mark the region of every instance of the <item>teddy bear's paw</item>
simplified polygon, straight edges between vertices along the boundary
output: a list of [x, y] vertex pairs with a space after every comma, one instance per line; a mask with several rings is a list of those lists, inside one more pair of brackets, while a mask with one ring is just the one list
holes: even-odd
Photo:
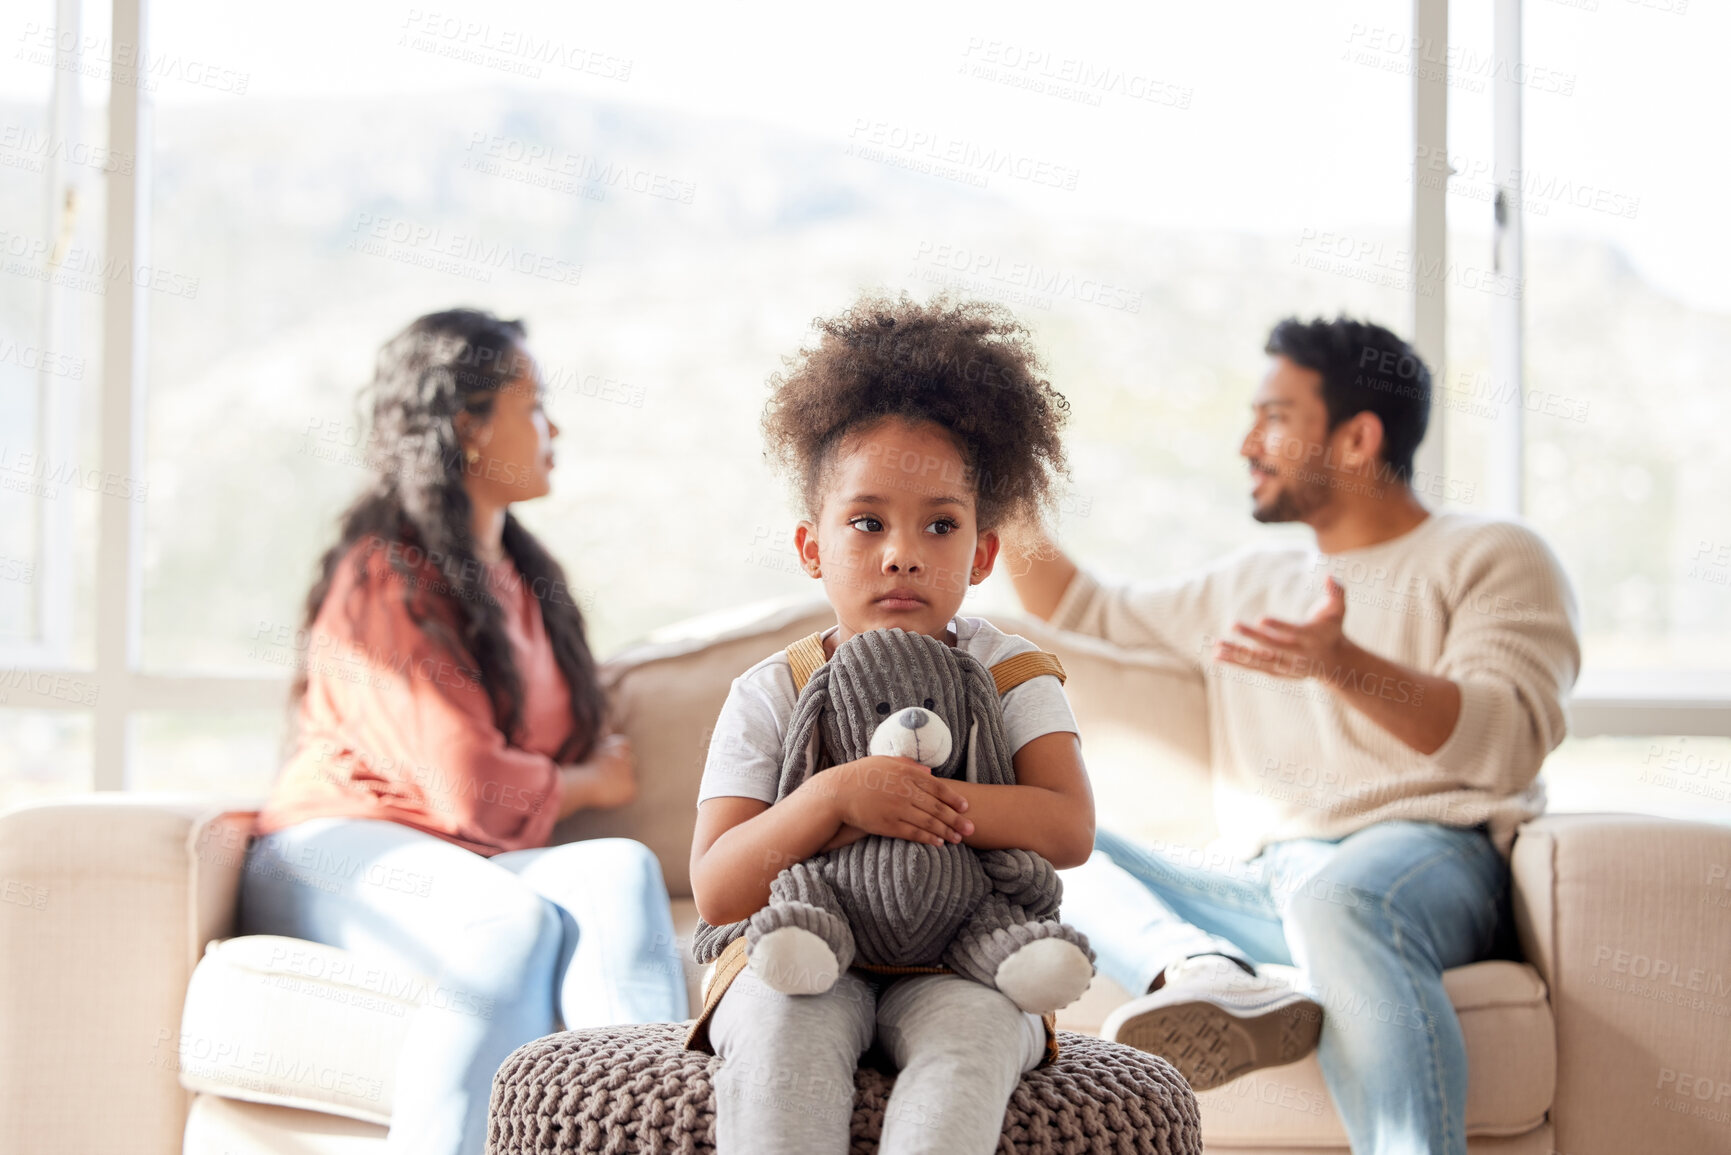
[[752, 946], [748, 955], [748, 963], [762, 982], [778, 992], [793, 995], [825, 993], [833, 986], [840, 974], [836, 954], [820, 935], [796, 926], [787, 926], [763, 934]]
[[1023, 1011], [1042, 1014], [1068, 1006], [1086, 991], [1093, 976], [1093, 966], [1084, 951], [1074, 944], [1059, 938], [1041, 938], [1022, 946], [1000, 964], [995, 975], [995, 985]]

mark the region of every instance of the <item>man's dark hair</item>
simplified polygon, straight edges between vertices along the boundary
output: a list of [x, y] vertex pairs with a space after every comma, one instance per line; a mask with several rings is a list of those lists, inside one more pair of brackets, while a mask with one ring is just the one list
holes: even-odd
[[1370, 411], [1380, 419], [1384, 431], [1383, 458], [1392, 479], [1405, 483], [1411, 480], [1414, 455], [1426, 432], [1431, 404], [1431, 373], [1411, 346], [1384, 327], [1343, 317], [1331, 321], [1320, 318], [1307, 323], [1291, 316], [1274, 325], [1264, 351], [1321, 374], [1321, 390], [1330, 432], [1359, 412]]

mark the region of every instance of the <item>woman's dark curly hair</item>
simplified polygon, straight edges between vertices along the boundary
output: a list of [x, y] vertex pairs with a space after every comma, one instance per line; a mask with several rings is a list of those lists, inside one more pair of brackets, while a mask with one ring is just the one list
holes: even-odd
[[1038, 517], [1054, 500], [1054, 478], [1069, 475], [1059, 431], [1068, 417], [1069, 403], [1047, 381], [1026, 329], [999, 305], [938, 297], [923, 306], [903, 294], [897, 299], [867, 294], [839, 316], [815, 321], [819, 341], [786, 361], [786, 371], [773, 376], [762, 424], [768, 458], [795, 482], [806, 516], [817, 517], [837, 449], [849, 435], [890, 415], [940, 425], [956, 445], [975, 493], [977, 526], [984, 532], [1024, 515]]
[[[394, 570], [410, 617], [429, 635], [456, 654], [469, 656], [492, 703], [495, 721], [509, 743], [518, 744], [522, 718], [522, 682], [504, 628], [503, 610], [489, 589], [472, 534], [472, 506], [463, 482], [464, 459], [454, 424], [459, 411], [485, 421], [498, 391], [528, 368], [523, 323], [469, 308], [423, 315], [384, 345], [378, 354], [373, 380], [363, 399], [372, 403], [368, 456], [377, 476], [340, 518], [337, 541], [323, 554], [305, 604], [303, 636], [307, 638], [345, 558], [355, 567], [357, 597], [367, 588], [364, 578], [373, 555], [382, 553]], [[568, 688], [573, 727], [556, 760], [566, 763], [587, 759], [601, 733], [606, 707], [581, 615], [559, 563], [513, 515], [506, 513], [501, 545], [528, 589], [537, 597], [555, 659]], [[304, 698], [308, 677], [303, 665], [291, 690], [291, 705]], [[350, 616], [366, 612], [364, 603], [350, 602]]]

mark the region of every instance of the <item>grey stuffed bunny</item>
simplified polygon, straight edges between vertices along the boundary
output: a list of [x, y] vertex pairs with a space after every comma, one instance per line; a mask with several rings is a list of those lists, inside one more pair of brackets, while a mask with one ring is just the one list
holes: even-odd
[[[822, 994], [854, 962], [883, 966], [942, 966], [1003, 992], [1024, 1011], [1043, 1013], [1068, 1005], [1084, 992], [1093, 974], [1093, 955], [1083, 934], [1056, 920], [1062, 884], [1049, 861], [1023, 850], [977, 851], [961, 843], [939, 846], [884, 836], [868, 836], [788, 867], [772, 882], [770, 902], [749, 919], [718, 928], [699, 921], [693, 947], [696, 960], [707, 963], [743, 933], [750, 966], [769, 987], [790, 994]], [[778, 802], [819, 771], [875, 754], [900, 754], [922, 762], [937, 776], [991, 784], [1014, 784], [1014, 770], [1003, 729], [1001, 703], [992, 676], [977, 659], [932, 637], [891, 627], [848, 638], [815, 673], [799, 695], [784, 751]]]

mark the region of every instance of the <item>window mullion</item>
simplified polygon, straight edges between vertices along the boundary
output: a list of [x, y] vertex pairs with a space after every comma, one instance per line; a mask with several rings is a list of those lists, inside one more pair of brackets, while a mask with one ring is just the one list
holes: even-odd
[[1510, 292], [1496, 294], [1491, 303], [1490, 353], [1492, 378], [1506, 407], [1492, 424], [1487, 452], [1489, 509], [1495, 513], [1519, 516], [1524, 512], [1524, 244], [1520, 181], [1522, 149], [1521, 0], [1493, 0], [1493, 58], [1498, 65], [1493, 83], [1494, 264], [1498, 286], [1509, 286]]
[[[1413, 131], [1411, 248], [1412, 258], [1412, 345], [1432, 371], [1435, 388], [1440, 389], [1446, 372], [1446, 183], [1428, 180], [1430, 158], [1447, 155], [1447, 80], [1448, 0], [1413, 0], [1411, 54]], [[1415, 468], [1422, 477], [1439, 478], [1445, 472], [1447, 427], [1439, 407], [1433, 404], [1430, 428], [1415, 457]]]
[[[142, 481], [147, 293], [136, 275], [110, 278], [105, 296], [100, 454], [103, 477], [128, 480], [99, 496], [96, 592], [96, 676], [99, 689], [94, 726], [94, 774], [98, 791], [125, 788], [132, 682], [137, 666], [137, 650], [143, 508], [132, 496]], [[109, 147], [113, 155], [132, 157], [131, 166], [116, 166], [108, 174], [104, 257], [130, 274], [148, 265], [149, 100], [141, 77], [147, 61], [147, 0], [114, 0], [109, 96]]]
[[[49, 126], [51, 137], [67, 145], [50, 151], [45, 168], [47, 207], [45, 222], [50, 269], [62, 264], [79, 247], [80, 215], [87, 198], [85, 169], [72, 163], [70, 143], [83, 135], [81, 0], [58, 0], [56, 18], [56, 65], [53, 76]], [[76, 460], [79, 395], [82, 378], [55, 372], [67, 356], [84, 347], [79, 338], [76, 294], [68, 278], [49, 276], [44, 282], [42, 348], [45, 352], [38, 376], [38, 396], [41, 400], [38, 436], [43, 455], [49, 462], [68, 463]], [[73, 518], [70, 510], [49, 511], [49, 493], [38, 497], [39, 525], [37, 562], [43, 579], [35, 583], [38, 630], [37, 664], [62, 666], [71, 664], [74, 581]]]

